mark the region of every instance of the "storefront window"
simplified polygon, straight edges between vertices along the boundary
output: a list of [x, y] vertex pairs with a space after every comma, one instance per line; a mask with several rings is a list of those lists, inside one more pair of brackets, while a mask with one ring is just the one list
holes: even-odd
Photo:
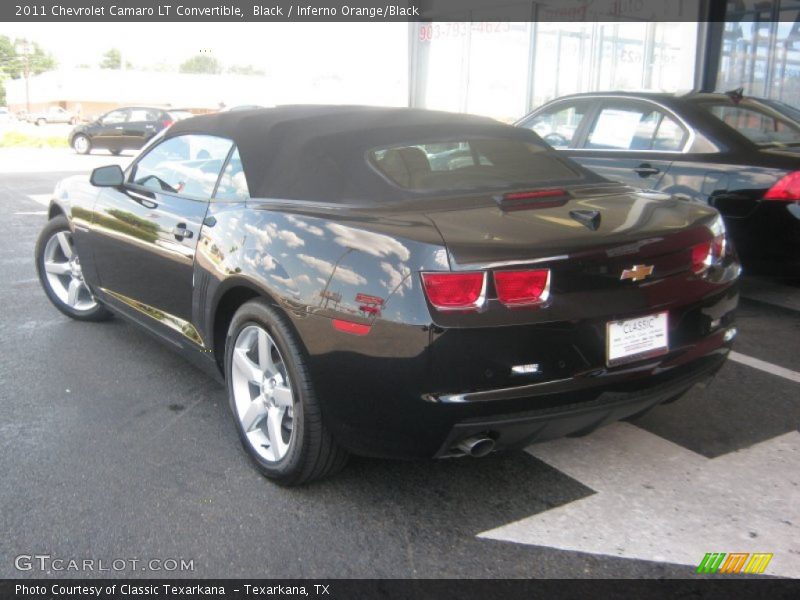
[[767, 3], [753, 0], [745, 0], [729, 4], [726, 17], [717, 89], [725, 91], [743, 87], [745, 94], [782, 100], [796, 106], [800, 105], [800, 17], [800, 3], [796, 0], [776, 0]]
[[574, 93], [611, 90], [640, 90], [675, 91], [693, 88], [698, 28], [697, 22], [548, 22], [512, 23], [421, 23], [416, 25], [412, 71], [413, 104], [421, 107], [483, 114], [506, 121], [516, 120], [531, 109], [555, 98]]

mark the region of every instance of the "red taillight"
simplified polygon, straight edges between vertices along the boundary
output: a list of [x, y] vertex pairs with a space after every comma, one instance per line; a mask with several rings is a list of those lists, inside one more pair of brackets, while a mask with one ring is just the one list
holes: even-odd
[[547, 268], [537, 270], [515, 271], [498, 271], [494, 273], [495, 286], [499, 300], [506, 306], [522, 306], [535, 304], [547, 300], [549, 293], [550, 272]]
[[785, 176], [769, 189], [763, 199], [770, 200], [793, 201], [800, 201], [800, 171], [795, 171]]
[[701, 273], [709, 266], [712, 249], [712, 244], [710, 240], [706, 242], [703, 242], [692, 247], [691, 257], [692, 263], [692, 270], [696, 273]]
[[427, 296], [432, 305], [439, 310], [476, 310], [482, 305], [485, 288], [485, 272], [469, 272], [467, 273], [422, 273], [422, 279]]
[[725, 257], [726, 244], [725, 235], [720, 235], [708, 241], [697, 244], [693, 246], [691, 252], [692, 270], [697, 274], [702, 273], [711, 266], [721, 261]]
[[163, 128], [166, 128], [172, 125], [174, 121], [167, 119], [168, 120], [163, 120], [162, 123], [161, 122]]

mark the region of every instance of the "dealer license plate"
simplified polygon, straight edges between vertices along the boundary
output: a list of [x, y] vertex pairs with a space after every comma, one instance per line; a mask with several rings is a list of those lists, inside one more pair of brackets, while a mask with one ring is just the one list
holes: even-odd
[[668, 334], [668, 312], [663, 312], [631, 319], [607, 323], [607, 365], [612, 366], [644, 359], [667, 353], [669, 349]]

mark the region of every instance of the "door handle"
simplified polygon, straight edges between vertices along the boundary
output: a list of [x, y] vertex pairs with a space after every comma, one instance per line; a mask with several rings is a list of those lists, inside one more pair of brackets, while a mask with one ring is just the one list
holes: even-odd
[[654, 167], [648, 163], [642, 163], [637, 167], [632, 170], [641, 177], [647, 177], [651, 175], [655, 175], [660, 173], [660, 169]]
[[185, 223], [180, 223], [173, 228], [172, 232], [175, 238], [179, 240], [188, 239], [193, 237], [193, 232], [187, 229]]
[[119, 130], [121, 130], [125, 127], [121, 126], [115, 126], [114, 129]]

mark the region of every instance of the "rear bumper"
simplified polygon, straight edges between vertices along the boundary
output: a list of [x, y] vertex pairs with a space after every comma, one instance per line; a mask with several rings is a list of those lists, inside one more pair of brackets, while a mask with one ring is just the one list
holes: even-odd
[[[733, 343], [730, 337], [739, 293], [735, 280], [738, 263], [721, 280], [667, 279], [631, 289], [633, 298], [615, 296], [599, 307], [580, 302], [579, 310], [606, 313], [598, 318], [508, 327], [446, 329], [418, 327], [384, 321], [377, 322], [368, 336], [329, 334], [330, 325], [318, 316], [294, 321], [309, 346], [309, 366], [317, 388], [326, 425], [340, 444], [356, 454], [392, 458], [426, 458], [452, 455], [457, 442], [476, 433], [489, 433], [498, 448], [519, 446], [533, 441], [586, 432], [603, 424], [639, 413], [673, 398], [712, 376], [721, 367]], [[670, 353], [659, 357], [611, 367], [605, 365], [605, 327], [608, 319], [660, 310], [662, 306], [670, 309]], [[512, 365], [539, 364], [538, 373], [519, 375], [512, 373]], [[693, 302], [678, 304], [678, 297], [691, 297]], [[619, 306], [637, 299], [641, 306]], [[319, 334], [319, 324], [327, 325], [324, 336]]]
[[460, 456], [464, 453], [456, 447], [460, 441], [474, 436], [489, 437], [494, 440], [496, 449], [518, 448], [533, 443], [569, 436], [585, 435], [604, 425], [641, 414], [660, 404], [674, 400], [696, 385], [706, 385], [723, 365], [729, 351], [726, 347], [716, 352], [677, 369], [659, 382], [645, 387], [628, 391], [604, 391], [594, 399], [584, 402], [564, 404], [549, 408], [487, 418], [467, 419], [455, 424], [435, 456], [440, 457]]

